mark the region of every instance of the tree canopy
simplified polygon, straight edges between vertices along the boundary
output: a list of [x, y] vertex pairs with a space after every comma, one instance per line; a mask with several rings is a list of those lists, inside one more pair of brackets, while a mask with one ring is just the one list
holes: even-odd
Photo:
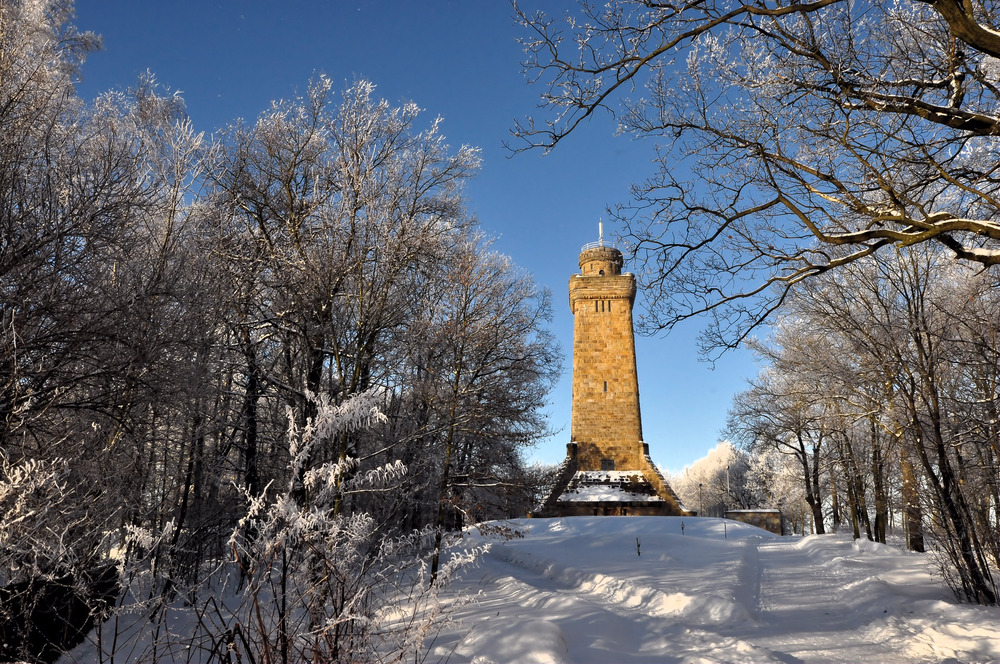
[[540, 113], [515, 125], [513, 149], [552, 149], [601, 110], [612, 116], [619, 132], [648, 141], [656, 167], [647, 180], [634, 184], [631, 201], [616, 208], [624, 239], [639, 257], [650, 310], [642, 322], [647, 330], [662, 330], [692, 316], [711, 311], [712, 322], [705, 336], [708, 348], [733, 347], [778, 307], [796, 282], [888, 249], [930, 242], [946, 248], [957, 259], [983, 266], [1000, 265], [1000, 181], [998, 177], [998, 6], [992, 2], [908, 2], [827, 0], [809, 2], [708, 0], [704, 2], [619, 0], [605, 4], [581, 3], [576, 12], [555, 18], [514, 5], [525, 32], [526, 72], [541, 94]]

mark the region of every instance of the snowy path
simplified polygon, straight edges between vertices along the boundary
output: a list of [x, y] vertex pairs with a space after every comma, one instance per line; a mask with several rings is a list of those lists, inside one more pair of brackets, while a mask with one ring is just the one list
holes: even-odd
[[[1000, 629], [1000, 617], [995, 610], [954, 604], [948, 591], [928, 574], [928, 558], [863, 541], [856, 544], [839, 537], [778, 538], [751, 527], [714, 519], [684, 519], [686, 532], [681, 535], [680, 520], [659, 517], [579, 518], [516, 522], [519, 527], [532, 529], [525, 538], [496, 544], [478, 568], [467, 573], [458, 590], [481, 589], [481, 601], [456, 611], [460, 622], [436, 642], [429, 661], [494, 663], [686, 662], [960, 662], [995, 661], [1000, 655], [995, 633]], [[641, 540], [641, 555], [636, 551], [636, 537]]]
[[[957, 662], [994, 661], [1000, 652], [1000, 611], [953, 604], [954, 600], [930, 574], [927, 557], [905, 553], [861, 539], [857, 542], [831, 537], [772, 540], [759, 545], [760, 583], [759, 619], [762, 628], [754, 643], [784, 654], [780, 660], [820, 662], [898, 661]], [[992, 614], [994, 627], [977, 624], [977, 617]], [[941, 620], [956, 621], [944, 627], [945, 635], [935, 627]]]
[[[681, 652], [696, 654], [708, 650], [738, 654], [741, 661], [756, 649], [748, 643], [721, 636], [713, 631], [691, 625], [729, 620], [734, 612], [743, 613], [742, 607], [716, 597], [698, 598], [682, 593], [671, 593], [608, 574], [586, 572], [532, 556], [511, 555], [509, 550], [502, 550], [489, 556], [495, 560], [491, 569], [510, 571], [492, 581], [494, 588], [476, 607], [487, 617], [464, 640], [457, 653], [476, 661], [475, 657], [485, 652], [503, 652], [505, 659], [496, 661], [525, 662], [561, 662], [586, 663], [672, 661]], [[631, 651], [622, 648], [623, 644], [630, 644]], [[765, 656], [758, 661], [775, 661]]]

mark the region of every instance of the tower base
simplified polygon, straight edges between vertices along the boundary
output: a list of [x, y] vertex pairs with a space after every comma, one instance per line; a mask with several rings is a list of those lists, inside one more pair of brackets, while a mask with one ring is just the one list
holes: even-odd
[[611, 471], [579, 470], [578, 446], [575, 442], [567, 443], [567, 456], [561, 467], [552, 491], [539, 508], [531, 516], [542, 517], [583, 516], [587, 515], [602, 516], [695, 516], [696, 512], [685, 509], [679, 499], [650, 458], [647, 445], [643, 444], [644, 454], [636, 469]]

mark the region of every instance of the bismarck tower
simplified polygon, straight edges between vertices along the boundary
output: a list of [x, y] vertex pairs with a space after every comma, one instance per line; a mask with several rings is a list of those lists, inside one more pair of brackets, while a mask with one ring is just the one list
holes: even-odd
[[578, 469], [587, 471], [636, 469], [643, 454], [641, 423], [632, 316], [632, 308], [636, 292], [634, 275], [621, 273], [623, 258], [619, 250], [599, 242], [584, 247], [579, 259], [581, 274], [572, 276], [569, 283], [569, 300], [574, 319], [573, 388], [571, 439], [577, 446]]
[[542, 516], [599, 515], [689, 515], [652, 461], [642, 434], [632, 312], [636, 291], [635, 276], [622, 272], [623, 256], [619, 250], [604, 242], [602, 232], [600, 241], [584, 246], [579, 257], [580, 274], [571, 276], [569, 283], [569, 303], [574, 316], [573, 379], [571, 441], [554, 490], [536, 514]]

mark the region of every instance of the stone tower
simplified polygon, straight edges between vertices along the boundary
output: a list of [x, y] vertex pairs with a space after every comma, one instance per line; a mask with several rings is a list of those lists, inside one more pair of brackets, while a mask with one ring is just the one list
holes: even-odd
[[632, 306], [637, 292], [634, 275], [621, 273], [624, 258], [618, 249], [599, 242], [584, 247], [579, 258], [581, 273], [569, 279], [569, 299], [574, 318], [573, 381], [571, 440], [577, 444], [579, 470], [620, 470], [637, 469], [643, 456], [641, 423], [632, 316]]
[[535, 516], [603, 515], [689, 515], [651, 459], [642, 433], [632, 314], [637, 282], [632, 274], [622, 273], [623, 257], [621, 251], [604, 242], [602, 232], [600, 241], [583, 246], [579, 259], [580, 273], [572, 276], [569, 282], [569, 303], [574, 316], [573, 376], [571, 441], [567, 446], [567, 455], [553, 490]]

